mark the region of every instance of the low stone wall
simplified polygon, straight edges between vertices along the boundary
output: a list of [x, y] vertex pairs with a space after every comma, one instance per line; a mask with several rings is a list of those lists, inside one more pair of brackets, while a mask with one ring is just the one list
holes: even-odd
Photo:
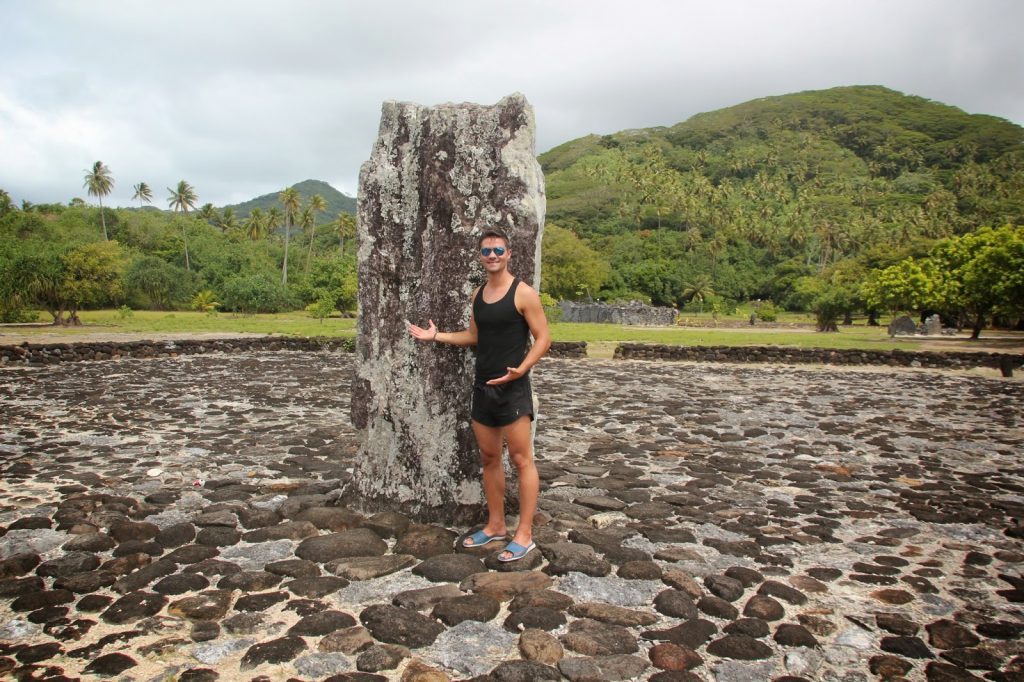
[[633, 303], [625, 305], [609, 305], [601, 303], [578, 303], [564, 300], [559, 302], [558, 306], [562, 312], [561, 322], [584, 323], [604, 323], [643, 326], [670, 326], [674, 324], [676, 313], [675, 309], [666, 307], [653, 307], [638, 303]]
[[[164, 358], [203, 353], [235, 353], [257, 351], [310, 351], [329, 350], [353, 352], [355, 342], [353, 338], [301, 337], [269, 337], [160, 341], [105, 342], [83, 342], [51, 344], [0, 345], [0, 365], [42, 365], [66, 362], [105, 360], [124, 358]], [[563, 358], [586, 358], [586, 342], [559, 342], [552, 344], [549, 356]]]
[[848, 365], [871, 365], [960, 369], [968, 369], [978, 367], [990, 367], [1002, 369], [1024, 367], [1024, 355], [974, 352], [929, 352], [893, 350], [889, 351], [820, 349], [771, 346], [741, 347], [711, 346], [679, 346], [648, 344], [619, 344], [614, 353], [614, 359], [631, 359], [751, 363], [782, 363]]

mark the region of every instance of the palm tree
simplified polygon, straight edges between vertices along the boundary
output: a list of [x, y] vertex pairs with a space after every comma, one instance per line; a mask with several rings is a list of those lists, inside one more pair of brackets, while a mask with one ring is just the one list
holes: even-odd
[[0, 217], [11, 211], [15, 210], [16, 208], [8, 192], [4, 190], [0, 189]]
[[340, 212], [335, 220], [332, 224], [339, 237], [339, 246], [340, 256], [344, 255], [345, 240], [355, 237], [356, 228], [356, 221], [354, 216], [345, 212]]
[[250, 213], [244, 224], [246, 235], [251, 241], [259, 241], [263, 236], [267, 228], [267, 217], [261, 208], [254, 208]]
[[212, 203], [205, 203], [199, 208], [198, 213], [199, 217], [211, 224], [213, 224], [217, 222], [219, 218], [218, 214]]
[[271, 235], [275, 233], [282, 219], [282, 215], [280, 210], [277, 206], [272, 206], [266, 211], [265, 220], [265, 232], [267, 235]]
[[87, 189], [89, 195], [96, 196], [99, 200], [101, 219], [103, 229], [104, 239], [108, 240], [105, 218], [102, 202], [103, 197], [109, 195], [112, 190], [114, 183], [112, 176], [108, 167], [105, 166], [102, 161], [96, 161], [93, 166], [91, 171], [87, 170], [84, 179], [85, 181], [83, 186]]
[[152, 191], [146, 183], [141, 182], [133, 186], [134, 193], [131, 199], [140, 201], [140, 203], [152, 203]]
[[301, 194], [293, 187], [288, 187], [279, 194], [279, 201], [284, 206], [285, 226], [285, 244], [282, 273], [282, 283], [287, 285], [288, 273], [288, 262], [290, 235], [291, 226], [293, 225], [301, 203]]
[[[168, 202], [169, 206], [177, 213], [183, 213], [186, 218], [190, 209], [194, 209], [198, 200], [198, 197], [193, 187], [183, 179], [178, 184], [176, 189], [167, 188], [171, 193]], [[186, 227], [187, 221], [181, 221], [184, 246], [186, 269], [190, 271], [190, 263], [188, 251]]]
[[711, 279], [708, 275], [700, 274], [690, 282], [684, 283], [682, 295], [685, 299], [698, 301], [700, 305], [700, 312], [703, 313], [703, 304], [707, 297], [715, 295]]
[[238, 219], [234, 212], [233, 208], [229, 206], [230, 207], [225, 207], [220, 216], [215, 219], [215, 224], [225, 233], [238, 229], [239, 225]]
[[302, 226], [305, 231], [308, 227], [309, 233], [309, 245], [305, 267], [305, 273], [309, 273], [316, 230], [316, 214], [326, 210], [327, 204], [321, 195], [315, 193], [310, 199], [309, 203], [304, 210], [302, 216]]

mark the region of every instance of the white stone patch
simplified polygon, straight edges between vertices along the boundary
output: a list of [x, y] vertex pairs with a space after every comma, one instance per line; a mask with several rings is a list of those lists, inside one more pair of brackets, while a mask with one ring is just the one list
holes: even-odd
[[442, 632], [430, 647], [417, 650], [417, 654], [425, 659], [450, 669], [472, 676], [484, 675], [494, 668], [498, 661], [519, 659], [518, 647], [518, 636], [505, 630], [499, 626], [493, 624], [467, 620]]
[[650, 580], [628, 580], [611, 576], [599, 578], [576, 572], [572, 572], [560, 578], [555, 589], [574, 598], [575, 600], [587, 602], [596, 601], [618, 606], [631, 607], [648, 606], [659, 592], [665, 588], [665, 584], [660, 581]]

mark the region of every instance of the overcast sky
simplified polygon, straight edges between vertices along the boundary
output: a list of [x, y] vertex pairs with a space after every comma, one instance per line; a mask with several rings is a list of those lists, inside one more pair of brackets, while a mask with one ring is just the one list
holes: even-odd
[[382, 101], [493, 103], [513, 92], [523, 92], [536, 110], [538, 153], [585, 134], [678, 123], [693, 115], [761, 97], [844, 85], [875, 84], [1024, 124], [1024, 2], [1017, 0], [517, 0], [513, 2], [481, 0], [175, 0], [0, 0], [0, 185], [17, 201], [64, 202], [81, 195], [85, 170], [100, 159], [110, 168], [116, 183], [108, 205], [131, 205], [132, 185], [144, 181], [154, 190], [154, 205], [166, 208], [167, 188], [184, 178], [196, 188], [201, 203], [232, 204], [310, 178], [324, 180], [351, 196], [356, 195], [358, 171], [375, 141]]

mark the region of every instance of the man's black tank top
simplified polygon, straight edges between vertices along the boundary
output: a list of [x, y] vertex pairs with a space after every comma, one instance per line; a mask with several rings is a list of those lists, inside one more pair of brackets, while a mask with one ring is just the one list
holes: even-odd
[[515, 293], [520, 281], [516, 277], [503, 298], [493, 303], [488, 303], [483, 300], [483, 287], [480, 288], [473, 302], [473, 314], [477, 329], [476, 366], [476, 382], [482, 382], [506, 375], [508, 367], [517, 367], [527, 355], [529, 336], [529, 327], [525, 318], [515, 307]]

